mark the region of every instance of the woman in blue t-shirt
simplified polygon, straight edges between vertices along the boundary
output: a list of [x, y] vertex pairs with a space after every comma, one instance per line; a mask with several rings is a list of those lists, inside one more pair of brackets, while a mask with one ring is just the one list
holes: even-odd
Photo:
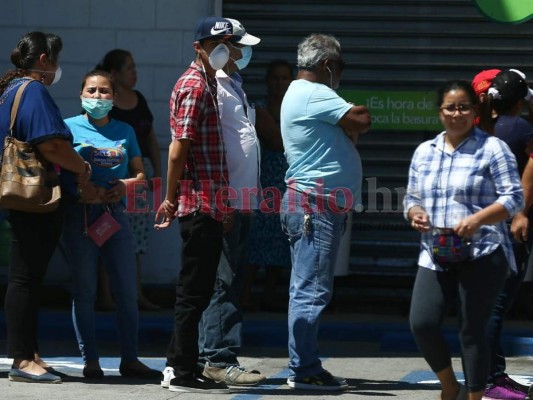
[[[80, 188], [81, 202], [67, 212], [64, 228], [64, 235], [69, 263], [72, 268], [73, 292], [73, 320], [77, 338], [85, 365], [83, 372], [84, 377], [90, 379], [101, 379], [104, 375], [99, 363], [99, 357], [96, 344], [94, 305], [96, 300], [98, 259], [101, 258], [109, 275], [112, 292], [116, 301], [121, 355], [120, 372], [122, 376], [137, 378], [159, 378], [160, 372], [149, 368], [140, 362], [137, 355], [138, 321], [136, 274], [133, 238], [126, 213], [126, 197], [133, 199], [135, 187], [143, 185], [145, 177], [139, 148], [133, 130], [130, 125], [110, 118], [108, 114], [112, 107], [115, 96], [115, 89], [110, 73], [96, 70], [87, 74], [82, 81], [81, 104], [86, 113], [64, 120], [73, 133], [75, 150], [92, 165], [93, 174], [90, 182]], [[102, 232], [111, 225], [98, 223], [103, 216], [111, 216], [118, 224], [119, 229], [102, 243], [97, 244], [90, 231]]]
[[61, 377], [40, 358], [37, 340], [38, 315], [41, 286], [50, 260], [60, 237], [64, 207], [69, 198], [73, 198], [76, 192], [76, 182], [85, 183], [90, 177], [90, 166], [73, 150], [71, 133], [63, 121], [59, 109], [45, 87], [57, 82], [62, 74], [59, 65], [59, 54], [62, 48], [62, 41], [57, 35], [40, 32], [30, 32], [23, 36], [11, 54], [11, 61], [17, 69], [9, 71], [0, 78], [0, 138], [3, 142], [10, 126], [10, 114], [16, 93], [21, 84], [30, 80], [22, 95], [13, 131], [14, 138], [32, 144], [42, 157], [55, 165], [60, 174], [62, 197], [61, 206], [57, 210], [42, 214], [12, 210], [8, 210], [8, 219], [12, 227], [11, 259], [4, 305], [6, 318], [8, 358], [13, 358], [13, 364], [8, 376], [11, 381], [42, 383], [61, 383]]
[[[131, 52], [120, 49], [115, 49], [108, 52], [96, 68], [110, 73], [117, 87], [117, 95], [110, 113], [111, 118], [125, 122], [133, 127], [139, 146], [143, 160], [143, 164], [150, 188], [152, 191], [152, 180], [161, 178], [161, 163], [159, 146], [153, 125], [154, 118], [146, 100], [140, 91], [136, 90], [137, 78], [136, 65]], [[142, 255], [147, 254], [149, 234], [152, 229], [153, 221], [153, 215], [148, 212], [129, 213], [129, 221], [135, 240], [135, 249], [137, 265], [138, 283], [138, 305], [141, 310], [155, 311], [161, 308], [152, 302], [145, 294], [140, 279], [141, 275]], [[109, 292], [105, 271], [100, 270], [100, 279], [98, 305], [103, 308], [114, 308], [112, 297]], [[137, 209], [145, 209], [148, 203], [144, 197], [138, 196], [135, 204]], [[146, 198], [150, 195], [147, 191]]]

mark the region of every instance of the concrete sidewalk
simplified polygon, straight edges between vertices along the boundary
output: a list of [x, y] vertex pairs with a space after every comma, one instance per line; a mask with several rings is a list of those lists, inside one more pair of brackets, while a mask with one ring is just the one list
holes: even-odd
[[[76, 344], [69, 311], [65, 310], [43, 312], [41, 316], [41, 354], [54, 368], [69, 375], [61, 385], [42, 385], [11, 382], [6, 378], [12, 361], [5, 358], [5, 330], [2, 313], [0, 318], [0, 399], [96, 399], [100, 400], [139, 399], [196, 399], [217, 398], [242, 400], [283, 398], [288, 399], [317, 398], [323, 399], [341, 396], [348, 399], [388, 398], [393, 397], [405, 399], [437, 399], [439, 392], [435, 377], [419, 354], [409, 333], [406, 319], [385, 315], [325, 314], [321, 326], [321, 350], [324, 366], [334, 374], [345, 377], [350, 385], [350, 390], [341, 394], [290, 390], [285, 383], [287, 377], [286, 318], [285, 314], [261, 313], [247, 314], [244, 329], [244, 345], [241, 363], [251, 369], [258, 369], [269, 377], [263, 386], [237, 390], [229, 395], [208, 395], [170, 392], [160, 387], [159, 382], [141, 382], [120, 377], [118, 371], [119, 362], [113, 313], [98, 313], [98, 332], [102, 366], [107, 377], [101, 382], [89, 382], [84, 380], [81, 373], [83, 366]], [[142, 314], [139, 346], [142, 360], [153, 368], [163, 369], [165, 351], [172, 327], [172, 311]], [[533, 359], [529, 357], [531, 341], [527, 334], [533, 332], [533, 323], [526, 321], [510, 321], [506, 326], [504, 341], [508, 354], [515, 354], [508, 361], [508, 372], [521, 382], [528, 384], [533, 383]], [[447, 335], [453, 348], [457, 348], [455, 320], [451, 318], [447, 323]], [[461, 371], [459, 359], [454, 359], [455, 371]]]
[[[55, 368], [70, 375], [61, 385], [44, 385], [10, 382], [7, 378], [8, 365], [0, 359], [0, 383], [1, 399], [40, 399], [69, 400], [73, 399], [116, 400], [203, 399], [215, 397], [225, 399], [246, 400], [283, 398], [288, 399], [316, 398], [321, 399], [342, 397], [347, 399], [394, 398], [419, 400], [438, 399], [439, 390], [433, 374], [429, 372], [424, 361], [418, 357], [392, 356], [374, 357], [343, 357], [339, 356], [324, 359], [324, 366], [335, 374], [346, 377], [350, 386], [350, 390], [340, 393], [329, 393], [291, 390], [285, 383], [287, 374], [285, 357], [241, 357], [241, 362], [248, 367], [259, 369], [269, 377], [265, 384], [253, 388], [239, 389], [228, 395], [212, 395], [171, 392], [160, 387], [158, 382], [140, 382], [118, 376], [118, 359], [110, 358], [102, 359], [106, 377], [100, 382], [86, 382], [81, 376], [82, 365], [79, 358], [60, 357], [47, 359]], [[524, 383], [531, 384], [533, 379], [530, 359], [514, 358], [509, 360], [509, 370], [515, 372], [514, 378]], [[141, 358], [145, 362], [155, 368], [162, 368], [164, 364], [163, 358]], [[455, 368], [460, 369], [459, 360], [454, 360]], [[459, 372], [458, 377], [463, 378]]]

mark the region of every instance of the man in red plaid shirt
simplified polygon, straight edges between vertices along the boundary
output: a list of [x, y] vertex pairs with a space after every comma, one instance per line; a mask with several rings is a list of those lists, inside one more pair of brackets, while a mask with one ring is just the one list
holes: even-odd
[[217, 106], [217, 86], [215, 72], [227, 63], [230, 52], [227, 43], [230, 39], [239, 40], [240, 36], [233, 35], [233, 28], [230, 21], [219, 17], [208, 17], [198, 22], [194, 45], [196, 59], [176, 83], [170, 101], [170, 125], [173, 139], [169, 149], [166, 195], [156, 214], [156, 229], [166, 229], [177, 215], [179, 219], [182, 241], [182, 265], [176, 289], [175, 318], [174, 330], [167, 352], [167, 365], [161, 385], [177, 392], [230, 393], [224, 382], [218, 383], [207, 378], [197, 371], [198, 353], [198, 323], [213, 294], [216, 273], [222, 249], [223, 223], [230, 210], [225, 200], [228, 177], [225, 153]]

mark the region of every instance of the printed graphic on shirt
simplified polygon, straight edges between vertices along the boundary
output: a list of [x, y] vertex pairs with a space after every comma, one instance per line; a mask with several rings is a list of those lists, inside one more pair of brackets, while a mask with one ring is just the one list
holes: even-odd
[[112, 168], [119, 165], [123, 162], [125, 156], [123, 148], [92, 148], [90, 156], [91, 164], [104, 168]]

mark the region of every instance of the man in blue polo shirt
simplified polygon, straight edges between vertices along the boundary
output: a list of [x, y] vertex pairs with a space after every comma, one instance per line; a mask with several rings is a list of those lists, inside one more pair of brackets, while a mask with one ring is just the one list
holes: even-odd
[[281, 109], [281, 132], [289, 169], [286, 174], [288, 189], [284, 195], [281, 207], [281, 222], [289, 237], [291, 247], [292, 263], [289, 310], [289, 372], [288, 385], [295, 389], [322, 390], [343, 390], [347, 388], [346, 381], [332, 375], [322, 367], [319, 357], [317, 344], [319, 316], [332, 298], [335, 260], [345, 227], [346, 213], [360, 203], [362, 176], [361, 160], [354, 146], [360, 133], [364, 133], [370, 128], [371, 120], [366, 107], [353, 105], [340, 98], [335, 91], [338, 87], [344, 64], [339, 43], [333, 36], [313, 34], [302, 41], [298, 48], [298, 75], [285, 94]]

